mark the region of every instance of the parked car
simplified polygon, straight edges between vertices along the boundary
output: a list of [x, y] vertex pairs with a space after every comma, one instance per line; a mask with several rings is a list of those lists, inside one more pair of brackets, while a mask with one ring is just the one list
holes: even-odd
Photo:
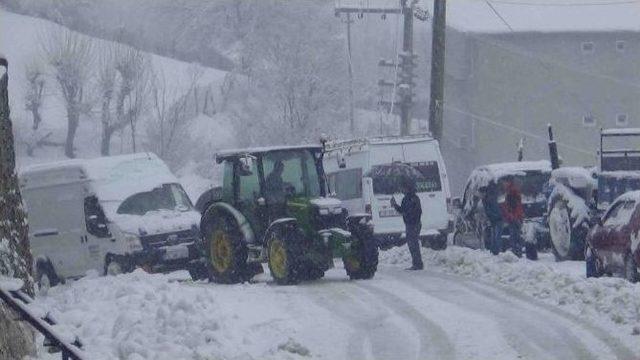
[[640, 264], [640, 206], [640, 191], [633, 191], [622, 195], [613, 202], [597, 225], [588, 233], [586, 252], [586, 269], [587, 277], [598, 277], [606, 274], [610, 275], [619, 274], [630, 281], [636, 282], [640, 279], [638, 275]]
[[374, 235], [379, 245], [384, 248], [403, 244], [405, 227], [401, 216], [391, 205], [390, 201], [393, 195], [399, 203], [402, 198], [399, 181], [383, 171], [376, 171], [395, 162], [407, 164], [420, 172], [423, 178], [417, 185], [419, 197], [423, 208], [421, 238], [424, 244], [434, 249], [446, 249], [448, 234], [452, 232], [451, 201], [450, 187], [445, 165], [440, 150], [438, 141], [427, 135], [389, 136], [327, 143], [324, 163], [330, 191], [343, 202], [349, 213], [367, 213], [371, 215], [374, 226]]
[[150, 153], [137, 154], [98, 158], [89, 160], [71, 160], [32, 166], [21, 172], [20, 177], [22, 193], [28, 213], [30, 242], [35, 261], [35, 278], [43, 286], [54, 285], [67, 278], [79, 278], [89, 270], [113, 274], [129, 271], [139, 265], [155, 272], [189, 267], [198, 256], [193, 244], [199, 236], [200, 214], [196, 211], [187, 195], [178, 181], [161, 159]]
[[[525, 218], [522, 230], [526, 246], [534, 248], [528, 249], [528, 253], [535, 252], [535, 248], [540, 244], [548, 243], [548, 229], [545, 223], [545, 218], [547, 199], [547, 187], [551, 172], [551, 164], [547, 161], [523, 161], [510, 163], [499, 163], [482, 166], [472, 171], [466, 186], [462, 200], [456, 199], [454, 201], [457, 211], [454, 229], [453, 241], [454, 245], [476, 248], [488, 248], [490, 234], [487, 217], [484, 211], [483, 200], [487, 187], [491, 181], [496, 183], [500, 192], [497, 202], [501, 203], [505, 200], [504, 187], [505, 178], [513, 179], [521, 192]], [[503, 230], [503, 237], [508, 237], [508, 230], [506, 224]], [[506, 248], [510, 242], [504, 241]]]

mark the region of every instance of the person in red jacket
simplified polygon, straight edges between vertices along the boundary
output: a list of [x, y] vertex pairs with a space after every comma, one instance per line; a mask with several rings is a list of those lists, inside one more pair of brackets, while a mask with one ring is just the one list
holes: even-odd
[[522, 242], [521, 231], [524, 218], [524, 211], [521, 193], [513, 178], [507, 178], [504, 186], [505, 194], [505, 200], [502, 206], [502, 213], [504, 221], [507, 223], [510, 235], [510, 239], [512, 251], [516, 256], [521, 257], [523, 245]]

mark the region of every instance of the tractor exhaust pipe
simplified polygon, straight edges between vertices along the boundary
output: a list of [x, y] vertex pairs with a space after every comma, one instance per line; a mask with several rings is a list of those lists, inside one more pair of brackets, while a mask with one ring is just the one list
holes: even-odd
[[549, 141], [548, 143], [551, 166], [553, 170], [557, 169], [561, 166], [560, 165], [557, 147], [557, 143], [555, 141], [553, 136], [553, 132], [551, 124], [548, 124], [548, 129]]

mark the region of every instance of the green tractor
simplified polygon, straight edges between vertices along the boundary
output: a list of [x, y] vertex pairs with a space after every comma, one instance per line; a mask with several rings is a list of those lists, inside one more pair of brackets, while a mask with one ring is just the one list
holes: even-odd
[[249, 280], [256, 274], [262, 271], [262, 263], [267, 262], [272, 276], [276, 283], [284, 285], [321, 278], [327, 270], [334, 266], [333, 258], [342, 258], [348, 276], [352, 279], [371, 279], [377, 270], [378, 250], [374, 238], [369, 214], [349, 215], [338, 199], [328, 197], [322, 162], [324, 150], [322, 146], [297, 146], [292, 147], [262, 148], [231, 151], [217, 154], [216, 161], [224, 166], [223, 185], [218, 198], [207, 204], [201, 219], [202, 249], [209, 279], [221, 283], [235, 283]]

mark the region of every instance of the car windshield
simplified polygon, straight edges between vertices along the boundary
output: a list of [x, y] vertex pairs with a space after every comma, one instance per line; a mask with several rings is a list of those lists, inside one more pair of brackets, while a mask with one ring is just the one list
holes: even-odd
[[607, 214], [603, 224], [606, 226], [623, 226], [628, 224], [632, 216], [635, 209], [636, 205], [635, 201], [623, 201], [614, 205]]
[[[548, 183], [551, 174], [544, 172], [531, 171], [526, 173], [526, 175], [521, 175], [513, 176], [514, 182], [522, 194], [522, 201], [525, 203], [542, 202], [546, 201], [545, 191], [545, 187]], [[504, 178], [500, 180], [500, 189], [504, 189], [507, 179]]]
[[146, 192], [137, 193], [124, 200], [117, 210], [117, 214], [140, 215], [144, 215], [148, 212], [162, 210], [169, 210], [186, 211], [193, 208], [191, 202], [182, 187], [178, 184], [165, 184]]

